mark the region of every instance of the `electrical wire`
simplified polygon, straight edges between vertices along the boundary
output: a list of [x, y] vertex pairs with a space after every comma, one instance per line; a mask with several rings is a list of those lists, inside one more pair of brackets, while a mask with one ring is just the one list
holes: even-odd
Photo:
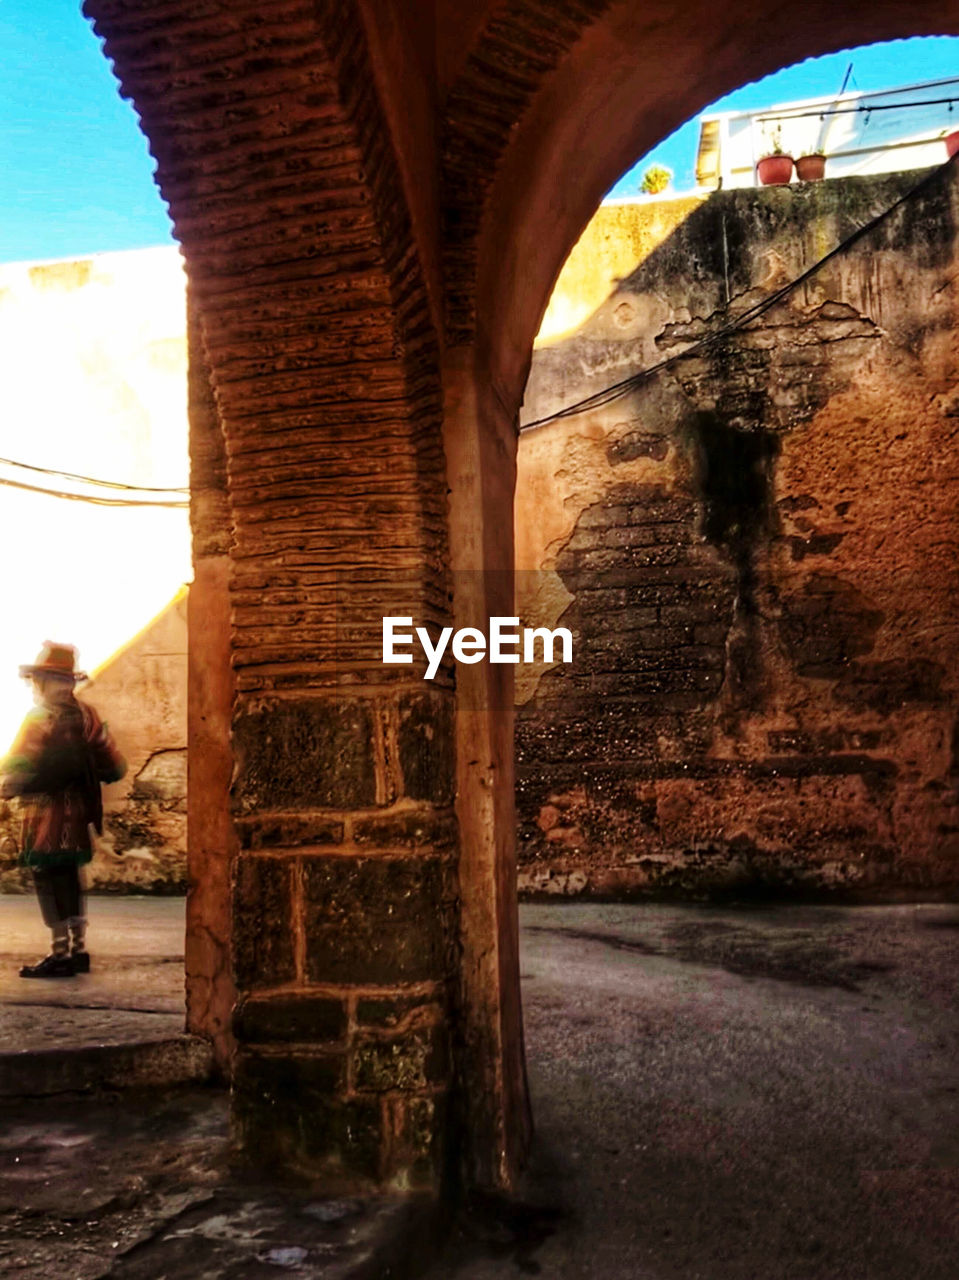
[[48, 468], [0, 457], [0, 465], [10, 466], [41, 474], [72, 480], [100, 487], [133, 492], [158, 493], [189, 493], [188, 487], [155, 487], [132, 485], [114, 481], [97, 479], [84, 475]]
[[867, 105], [863, 103], [846, 107], [817, 108], [800, 111], [786, 111], [775, 113], [768, 113], [754, 116], [758, 122], [779, 121], [816, 117], [822, 118], [829, 115], [861, 113], [868, 114], [874, 112], [948, 104], [951, 110], [953, 105], [959, 101], [959, 97], [954, 96], [908, 102]]
[[924, 178], [885, 210], [864, 224], [798, 276], [740, 314], [734, 320], [694, 343], [683, 351], [670, 356], [610, 386], [550, 414], [520, 425], [520, 433], [592, 410], [606, 407], [653, 377], [683, 360], [689, 359], [719, 344], [757, 319], [817, 273], [830, 261], [844, 252], [879, 226], [897, 210], [938, 179], [945, 168], [955, 163], [955, 157], [950, 157], [945, 163], [926, 174]]
[[0, 485], [59, 498], [89, 503], [102, 506], [132, 508], [178, 508], [185, 509], [189, 507], [189, 502], [185, 500], [177, 500], [167, 501], [151, 499], [138, 500], [122, 498], [110, 498], [101, 496], [80, 494], [33, 485], [0, 476]]
[[[682, 352], [674, 354], [600, 391], [550, 414], [521, 425], [519, 431], [523, 432], [613, 403], [659, 373], [722, 342], [764, 314], [795, 289], [812, 277], [830, 261], [850, 248], [933, 182], [946, 167], [953, 164], [955, 157], [950, 157], [943, 165], [936, 168], [885, 210], [864, 224], [798, 276], [740, 314], [733, 321], [694, 343]], [[0, 484], [57, 497], [108, 506], [186, 508], [189, 501], [132, 500], [84, 495], [32, 485], [0, 477]], [[0, 464], [116, 490], [147, 493], [190, 493], [187, 487], [164, 488], [130, 485], [42, 467], [0, 457]]]

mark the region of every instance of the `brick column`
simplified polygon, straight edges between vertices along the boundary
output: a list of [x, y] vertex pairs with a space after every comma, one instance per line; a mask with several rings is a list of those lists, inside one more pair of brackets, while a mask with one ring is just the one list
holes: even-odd
[[[187, 259], [225, 461], [224, 521], [230, 547], [198, 555], [193, 624], [194, 733], [191, 738], [193, 831], [207, 827], [191, 918], [216, 920], [213, 936], [191, 933], [191, 955], [219, 965], [229, 896], [235, 984], [234, 1122], [239, 1147], [251, 1162], [304, 1172], [327, 1186], [431, 1184], [444, 1166], [451, 1064], [448, 1026], [457, 970], [457, 901], [451, 678], [424, 687], [421, 669], [385, 669], [381, 660], [382, 616], [399, 611], [436, 626], [448, 618], [446, 479], [441, 437], [441, 389], [436, 334], [402, 182], [356, 6], [325, 0], [242, 1], [198, 10], [191, 0], [176, 0], [147, 15], [126, 0], [87, 0], [124, 87], [136, 102]], [[237, 847], [229, 895], [222, 879], [231, 855], [224, 796], [229, 763]], [[227, 986], [205, 973], [190, 997], [197, 1019], [206, 991], [225, 996]], [[231, 752], [225, 743], [226, 704], [230, 702]]]

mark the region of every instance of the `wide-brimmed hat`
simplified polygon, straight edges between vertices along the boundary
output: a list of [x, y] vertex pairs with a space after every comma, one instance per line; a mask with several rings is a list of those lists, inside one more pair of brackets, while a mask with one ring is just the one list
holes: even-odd
[[87, 680], [86, 674], [76, 670], [77, 652], [74, 646], [46, 641], [43, 646], [34, 664], [20, 666], [19, 673], [22, 678], [30, 678], [36, 676], [52, 676], [76, 682]]

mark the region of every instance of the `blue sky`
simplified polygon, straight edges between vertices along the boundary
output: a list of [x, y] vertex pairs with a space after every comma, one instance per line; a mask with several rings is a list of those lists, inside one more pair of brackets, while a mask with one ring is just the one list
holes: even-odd
[[[154, 165], [131, 105], [120, 98], [112, 71], [80, 9], [72, 0], [0, 0], [0, 209], [0, 261], [53, 258], [171, 243], [170, 220], [152, 179]], [[738, 90], [715, 105], [722, 109], [745, 108], [838, 91], [849, 62], [855, 64], [850, 88], [881, 88], [959, 73], [959, 39], [927, 38], [857, 49], [802, 63]], [[646, 166], [654, 161], [673, 169], [677, 190], [692, 186], [697, 127], [691, 121], [658, 146], [613, 188], [611, 195], [635, 194]]]
[[155, 167], [131, 105], [119, 97], [117, 83], [92, 29], [81, 13], [78, 0], [0, 0], [0, 211], [0, 261], [65, 257], [98, 251], [159, 245], [172, 242], [169, 216], [151, 177]]

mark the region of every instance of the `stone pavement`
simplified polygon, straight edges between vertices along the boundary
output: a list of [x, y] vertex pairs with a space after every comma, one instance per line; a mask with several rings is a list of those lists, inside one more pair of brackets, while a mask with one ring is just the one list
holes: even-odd
[[[474, 1196], [429, 1280], [700, 1280], [956, 1280], [959, 1268], [959, 906], [717, 908], [566, 903], [522, 907], [524, 996], [531, 1087], [537, 1132], [530, 1168], [517, 1198]], [[195, 1086], [0, 1101], [0, 1275], [23, 1280], [244, 1280], [288, 1274], [307, 1280], [384, 1280], [418, 1274], [439, 1229], [429, 1202], [326, 1200], [299, 1189], [252, 1185], [230, 1168], [226, 1093]], [[165, 900], [93, 899], [91, 905], [100, 961], [90, 982], [51, 984], [23, 1005], [0, 1004], [7, 1033], [47, 1014], [62, 1018], [65, 1038], [105, 1027], [111, 993], [138, 1017], [177, 1019], [182, 904]], [[31, 902], [0, 899], [4, 963], [31, 956]], [[27, 1059], [52, 1052], [45, 1022]], [[18, 982], [3, 980], [4, 1001], [23, 999]]]
[[[419, 1267], [420, 1250], [436, 1237], [433, 1202], [398, 1198], [322, 1199], [303, 1188], [256, 1184], [231, 1165], [226, 1090], [175, 1082], [209, 1074], [209, 1055], [195, 1052], [196, 1041], [183, 1045], [183, 899], [90, 897], [92, 974], [63, 981], [21, 980], [18, 966], [42, 954], [45, 935], [32, 897], [0, 897], [0, 1275], [11, 1280], [243, 1280], [292, 1274], [303, 1280], [399, 1280]], [[152, 1088], [129, 1088], [135, 1080]]]
[[208, 1045], [185, 1034], [183, 962], [184, 906], [183, 898], [93, 897], [89, 898], [91, 973], [64, 980], [26, 980], [19, 977], [20, 966], [43, 956], [49, 936], [43, 927], [35, 900], [29, 896], [0, 896], [0, 1096], [40, 1095], [109, 1084], [170, 1084], [207, 1078], [213, 1066]]
[[531, 1169], [517, 1202], [478, 1198], [430, 1280], [515, 1280], [537, 1273], [548, 1280], [951, 1280], [959, 1276], [959, 906], [716, 908], [565, 904], [528, 905], [521, 910], [526, 1040], [536, 1134]]
[[26, 980], [18, 977], [21, 964], [34, 962], [48, 951], [49, 935], [42, 922], [33, 896], [0, 896], [0, 1039], [4, 1047], [33, 1050], [90, 1044], [103, 1040], [132, 1041], [182, 1032], [185, 1014], [183, 973], [185, 901], [182, 897], [91, 896], [88, 900], [91, 973], [66, 980]]
[[305, 1189], [253, 1183], [230, 1168], [226, 1092], [195, 1087], [173, 1090], [0, 1102], [0, 1274], [7, 1280], [272, 1280], [287, 1273], [304, 1280], [401, 1280], [418, 1268], [418, 1247], [436, 1236], [432, 1204], [422, 1200], [321, 1198]]

